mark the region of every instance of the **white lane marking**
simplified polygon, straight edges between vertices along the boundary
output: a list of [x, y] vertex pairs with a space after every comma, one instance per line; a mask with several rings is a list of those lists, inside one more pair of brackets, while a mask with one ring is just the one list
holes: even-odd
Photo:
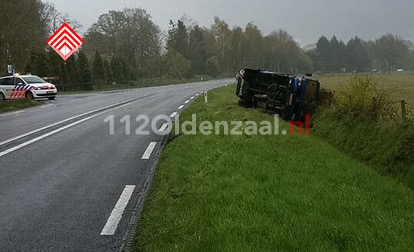
[[117, 106], [117, 104], [121, 104], [122, 102], [121, 103], [117, 103], [103, 107], [103, 108], [98, 109], [87, 112], [84, 113], [76, 116], [71, 117], [61, 121], [54, 123], [38, 129], [25, 133], [13, 138], [0, 142], [0, 146], [4, 145], [11, 142], [25, 137], [36, 133], [44, 130], [64, 123], [78, 118], [89, 114], [94, 113], [100, 110], [108, 108], [113, 106]]
[[151, 142], [144, 153], [141, 159], [146, 160], [148, 160], [150, 157], [156, 145], [156, 142]]
[[160, 132], [164, 132], [167, 128], [169, 125], [168, 123], [164, 123], [159, 130]]
[[178, 110], [180, 110], [185, 106], [183, 105], [182, 105], [178, 107]]
[[126, 185], [119, 199], [111, 213], [111, 214], [106, 223], [103, 229], [100, 234], [101, 236], [105, 236], [114, 235], [121, 219], [125, 209], [131, 197], [136, 186], [132, 185]]
[[128, 105], [138, 101], [133, 101], [131, 102], [117, 107], [111, 108], [113, 109], [103, 111], [97, 114], [87, 117], [75, 122], [52, 131], [35, 138], [23, 143], [11, 148], [6, 150], [2, 152], [0, 152], [0, 157], [4, 156], [10, 153], [20, 149], [24, 147], [39, 141], [47, 137], [51, 136], [60, 132], [67, 129], [89, 120], [106, 113], [114, 110]]
[[98, 116], [106, 112], [108, 111], [106, 111], [97, 114], [80, 120], [73, 123], [57, 129], [55, 130], [40, 136], [28, 141], [16, 146], [6, 150], [2, 152], [0, 152], [0, 157], [1, 157], [17, 150], [36, 142], [62, 131], [69, 128]]
[[48, 107], [53, 106], [53, 104], [50, 104], [46, 105], [40, 106], [40, 108], [44, 108]]
[[193, 96], [189, 99], [192, 100], [196, 97], [194, 96]]
[[170, 116], [170, 118], [175, 118], [176, 117], [178, 113], [177, 112], [173, 112]]
[[8, 116], [12, 115], [16, 115], [21, 113], [25, 111], [19, 110], [21, 111], [17, 111], [9, 113], [4, 114], [0, 114], [0, 117]]
[[198, 92], [195, 96], [195, 97], [199, 96], [199, 94]]
[[191, 101], [188, 100], [183, 103], [187, 104]]

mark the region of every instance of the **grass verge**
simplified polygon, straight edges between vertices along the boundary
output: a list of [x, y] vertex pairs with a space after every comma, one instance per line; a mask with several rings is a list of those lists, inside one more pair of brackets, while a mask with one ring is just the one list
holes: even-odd
[[398, 179], [414, 189], [414, 124], [408, 119], [406, 123], [402, 123], [400, 119], [380, 121], [375, 121], [368, 117], [354, 117], [350, 115], [340, 114], [332, 108], [322, 108], [320, 112], [314, 117], [314, 133], [343, 152], [356, 159], [374, 168], [383, 174], [391, 176]]
[[[215, 135], [203, 136], [198, 131], [196, 135], [185, 135], [171, 136], [171, 141], [164, 151], [148, 198], [139, 223], [133, 251], [271, 251], [318, 250], [322, 251], [389, 250], [406, 251], [414, 247], [414, 204], [414, 191], [396, 180], [381, 175], [373, 169], [347, 156], [315, 136], [283, 135], [243, 135], [237, 136]], [[180, 121], [191, 120], [191, 114], [197, 114], [197, 121], [221, 121], [244, 120], [273, 122], [273, 117], [252, 109], [239, 108], [232, 86], [210, 92], [208, 105], [198, 98], [182, 115]], [[286, 123], [281, 123], [280, 130], [289, 128]]]
[[0, 113], [8, 112], [18, 110], [27, 108], [40, 105], [40, 102], [33, 100], [25, 99], [21, 99], [19, 100], [12, 100], [0, 101]]

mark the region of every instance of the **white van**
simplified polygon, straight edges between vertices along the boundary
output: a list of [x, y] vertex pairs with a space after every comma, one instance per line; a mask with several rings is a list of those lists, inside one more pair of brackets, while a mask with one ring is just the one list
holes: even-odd
[[50, 100], [54, 100], [57, 94], [57, 90], [55, 85], [49, 83], [37, 76], [33, 75], [16, 75], [14, 76], [8, 76], [0, 78], [0, 100], [13, 99], [24, 99], [22, 98], [35, 99], [46, 98]]

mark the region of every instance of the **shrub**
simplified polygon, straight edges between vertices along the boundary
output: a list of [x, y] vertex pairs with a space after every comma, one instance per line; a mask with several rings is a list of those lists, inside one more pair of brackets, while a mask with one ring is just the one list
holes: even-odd
[[338, 94], [336, 105], [340, 114], [345, 114], [350, 115], [353, 117], [358, 117], [362, 116], [368, 118], [369, 120], [390, 119], [394, 119], [398, 117], [398, 109], [395, 103], [386, 95], [385, 90], [378, 88], [377, 82], [372, 75], [364, 74], [355, 74], [350, 77], [347, 85], [341, 88]]

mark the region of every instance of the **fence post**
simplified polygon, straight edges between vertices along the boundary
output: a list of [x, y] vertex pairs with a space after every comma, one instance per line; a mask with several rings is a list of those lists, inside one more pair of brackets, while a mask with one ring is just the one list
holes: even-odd
[[371, 105], [373, 110], [376, 110], [377, 105], [377, 101], [376, 97], [372, 97]]
[[332, 105], [333, 103], [334, 93], [330, 90], [329, 92], [328, 105]]
[[405, 100], [401, 100], [401, 107], [402, 119], [404, 123], [406, 120], [406, 104]]

